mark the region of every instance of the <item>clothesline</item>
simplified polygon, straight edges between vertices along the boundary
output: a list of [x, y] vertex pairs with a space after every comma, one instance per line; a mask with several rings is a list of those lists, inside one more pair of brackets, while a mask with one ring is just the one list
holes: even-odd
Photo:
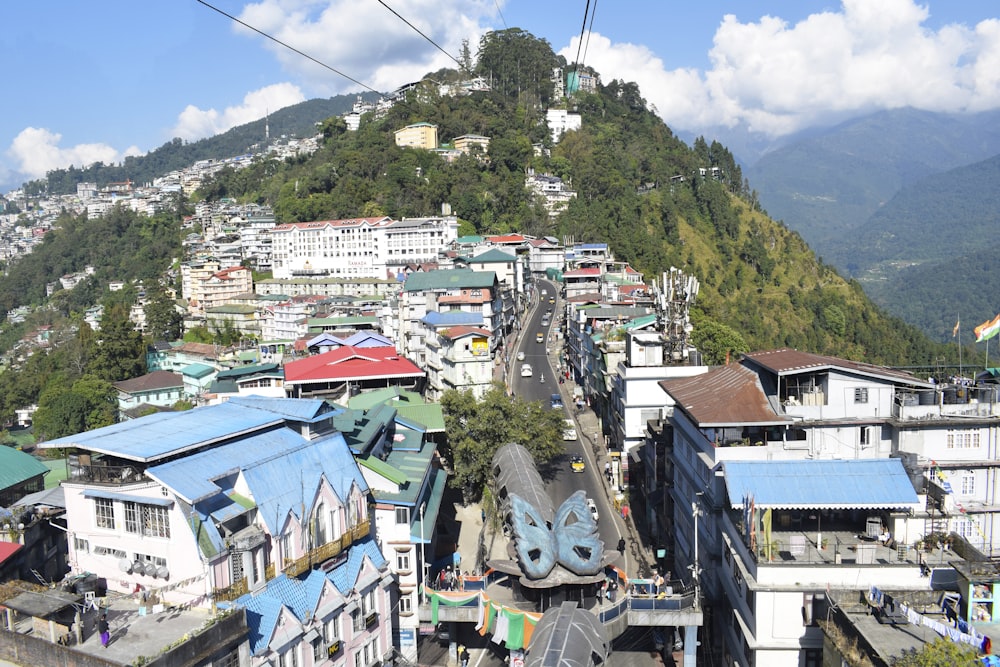
[[[975, 628], [962, 619], [956, 617], [956, 627], [952, 627], [917, 612], [905, 602], [900, 602], [899, 607], [905, 614], [908, 621], [914, 625], [927, 627], [942, 636], [948, 638], [957, 643], [963, 643], [974, 647], [982, 653], [989, 654], [992, 650], [991, 639], [987, 636], [978, 634]], [[887, 595], [875, 586], [871, 585], [867, 599], [871, 604], [880, 608], [884, 606]], [[942, 605], [942, 610], [946, 611], [946, 600]]]

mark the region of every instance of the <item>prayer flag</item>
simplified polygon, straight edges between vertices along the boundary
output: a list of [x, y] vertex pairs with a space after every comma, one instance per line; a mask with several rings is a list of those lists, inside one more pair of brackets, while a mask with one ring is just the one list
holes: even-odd
[[956, 322], [956, 324], [953, 329], [953, 337], [956, 337], [959, 331], [960, 325], [960, 317]]

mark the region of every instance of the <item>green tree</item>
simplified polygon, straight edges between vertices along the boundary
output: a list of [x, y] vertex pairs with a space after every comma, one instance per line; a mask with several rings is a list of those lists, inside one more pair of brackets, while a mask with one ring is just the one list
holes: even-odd
[[180, 338], [182, 331], [183, 317], [178, 311], [175, 303], [161, 286], [157, 284], [147, 291], [147, 301], [144, 307], [147, 334], [155, 341], [174, 341]]
[[120, 305], [105, 310], [101, 321], [97, 348], [88, 370], [97, 376], [111, 382], [121, 381], [137, 377], [145, 373], [145, 347], [141, 334], [135, 330], [133, 323], [129, 320], [127, 311]]
[[450, 482], [470, 499], [479, 499], [488, 480], [493, 457], [499, 447], [509, 443], [519, 443], [526, 447], [533, 456], [540, 469], [565, 452], [562, 437], [564, 425], [562, 412], [550, 409], [539, 401], [531, 402], [507, 394], [502, 384], [496, 382], [481, 399], [477, 400], [471, 391], [450, 390], [443, 395], [441, 403], [444, 414], [454, 475]]
[[892, 667], [972, 667], [982, 664], [974, 647], [957, 643], [942, 637], [929, 644], [925, 644], [920, 650], [913, 649], [892, 661]]
[[38, 408], [33, 418], [34, 434], [40, 440], [50, 440], [113, 424], [117, 419], [117, 392], [111, 384], [94, 376], [85, 376], [68, 388], [62, 383], [51, 382], [43, 392], [38, 401]]
[[749, 346], [741, 334], [733, 328], [704, 316], [698, 316], [693, 311], [692, 316], [694, 327], [691, 337], [692, 342], [703, 355], [706, 364], [720, 364], [725, 362], [728, 354], [735, 356], [750, 350]]

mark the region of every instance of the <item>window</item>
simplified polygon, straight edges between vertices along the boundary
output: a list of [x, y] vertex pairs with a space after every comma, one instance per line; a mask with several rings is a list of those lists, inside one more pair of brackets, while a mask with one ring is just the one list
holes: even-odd
[[397, 563], [397, 571], [402, 572], [410, 571], [410, 554], [407, 552], [403, 553], [396, 553]]
[[326, 658], [326, 650], [324, 642], [321, 638], [317, 638], [311, 643], [314, 664], [318, 664]]
[[412, 598], [410, 593], [401, 593], [399, 601], [399, 613], [409, 615], [407, 614], [412, 614]]
[[863, 387], [859, 387], [854, 389], [854, 403], [859, 404], [864, 404], [868, 403], [868, 388]]
[[860, 444], [863, 446], [867, 446], [871, 444], [871, 426], [861, 426], [860, 429]]
[[947, 448], [951, 449], [958, 448], [979, 448], [980, 444], [980, 436], [979, 431], [956, 431], [950, 429], [947, 434]]
[[127, 532], [148, 536], [170, 538], [170, 533], [168, 515], [166, 508], [158, 506], [127, 501], [124, 502], [125, 528]]
[[239, 667], [240, 664], [239, 659], [239, 649], [235, 649], [213, 664], [213, 667]]
[[397, 507], [395, 511], [396, 521], [397, 525], [409, 524], [409, 509], [406, 507]]
[[961, 491], [962, 495], [973, 495], [975, 492], [975, 475], [971, 473], [962, 474], [961, 481]]
[[85, 553], [89, 553], [89, 541], [78, 537], [74, 537], [74, 545], [75, 551]]
[[279, 656], [279, 667], [298, 667], [299, 663], [298, 658], [298, 647], [294, 646], [280, 655]]
[[323, 626], [323, 636], [324, 640], [327, 644], [331, 644], [339, 640], [339, 622], [340, 618], [338, 614], [325, 622]]
[[115, 523], [113, 509], [113, 501], [105, 498], [95, 498], [95, 510], [96, 524], [98, 528], [115, 529]]

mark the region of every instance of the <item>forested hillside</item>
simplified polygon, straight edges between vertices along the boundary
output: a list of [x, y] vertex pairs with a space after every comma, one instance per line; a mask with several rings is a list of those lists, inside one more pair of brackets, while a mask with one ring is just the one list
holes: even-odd
[[[74, 193], [79, 182], [95, 182], [100, 188], [111, 182], [123, 182], [127, 180], [140, 184], [151, 182], [155, 178], [189, 166], [200, 160], [229, 158], [247, 153], [255, 146], [262, 146], [265, 138], [265, 120], [261, 119], [237, 127], [219, 135], [193, 142], [186, 142], [176, 138], [142, 156], [128, 156], [121, 164], [108, 165], [98, 162], [84, 168], [59, 169], [48, 172], [46, 178], [26, 184], [26, 191], [30, 194], [45, 192], [56, 195]], [[352, 108], [357, 95], [340, 95], [332, 98], [309, 100], [274, 112], [267, 120], [271, 137], [309, 137], [316, 135], [316, 123], [328, 117], [343, 114]], [[362, 96], [369, 101], [377, 97], [370, 92]]]
[[[685, 145], [647, 107], [636, 84], [611, 80], [595, 94], [576, 94], [571, 107], [583, 116], [583, 128], [552, 145], [543, 121], [545, 107], [556, 103], [548, 73], [562, 62], [544, 42], [516, 29], [488, 34], [480, 45], [475, 72], [498, 82], [493, 91], [465, 97], [439, 97], [434, 86], [415, 91], [379, 122], [368, 118], [357, 133], [348, 133], [339, 118], [324, 123], [325, 146], [310, 158], [278, 164], [263, 163], [246, 170], [223, 172], [201, 192], [209, 198], [226, 196], [273, 205], [280, 221], [328, 219], [386, 214], [395, 217], [435, 214], [446, 202], [471, 230], [486, 233], [521, 232], [556, 236], [571, 241], [609, 242], [616, 255], [652, 277], [674, 264], [692, 272], [703, 282], [698, 317], [701, 327], [753, 348], [788, 346], [880, 363], [919, 364], [957, 356], [957, 348], [933, 344], [920, 332], [874, 307], [856, 283], [848, 282], [818, 260], [800, 236], [762, 214], [731, 153], [718, 143]], [[395, 147], [392, 131], [419, 120], [436, 124], [442, 143], [470, 132], [491, 137], [488, 160], [466, 155], [450, 164], [434, 153]], [[563, 215], [554, 220], [526, 194], [523, 177], [529, 168], [565, 178], [579, 194]], [[720, 181], [698, 177], [699, 167], [720, 166], [725, 177]], [[535, 152], [537, 143], [549, 150]]]

